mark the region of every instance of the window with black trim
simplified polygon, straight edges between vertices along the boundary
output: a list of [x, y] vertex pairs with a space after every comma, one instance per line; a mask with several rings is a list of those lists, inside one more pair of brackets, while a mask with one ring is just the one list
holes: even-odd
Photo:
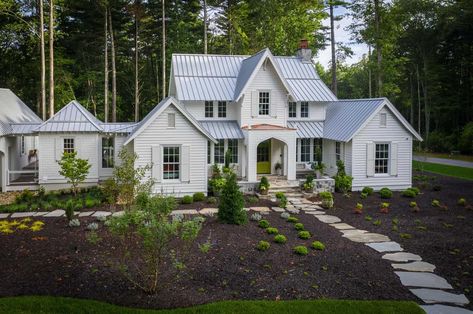
[[20, 153], [21, 155], [25, 155], [25, 149], [26, 151], [25, 144], [25, 138], [22, 134], [21, 138], [20, 147]]
[[208, 118], [212, 118], [214, 116], [213, 111], [213, 101], [205, 101], [205, 117]]
[[218, 117], [221, 118], [226, 118], [227, 101], [219, 101], [218, 104]]
[[335, 145], [335, 156], [337, 161], [340, 160], [341, 160], [341, 142], [336, 142]]
[[219, 164], [223, 164], [224, 162], [224, 153], [225, 155], [224, 146], [224, 141], [223, 139], [219, 139], [217, 144], [214, 144], [214, 163]]
[[270, 93], [268, 92], [259, 92], [259, 115], [269, 115], [270, 103]]
[[309, 138], [302, 138], [301, 141], [301, 162], [310, 162], [310, 153], [311, 139]]
[[289, 118], [296, 118], [297, 116], [297, 103], [295, 102], [289, 102], [288, 107]]
[[389, 144], [387, 143], [379, 143], [375, 145], [375, 173], [378, 174], [387, 174], [389, 169]]
[[207, 152], [207, 164], [211, 164], [211, 143], [212, 142], [208, 141]]
[[74, 138], [64, 138], [63, 141], [63, 152], [66, 153], [73, 153], [75, 151]]
[[313, 141], [313, 161], [317, 161], [318, 156], [316, 155], [319, 154], [321, 158], [323, 153], [322, 146], [322, 139], [320, 138], [314, 138]]
[[102, 168], [113, 168], [114, 166], [114, 138], [112, 137], [103, 137], [102, 140]]
[[309, 103], [307, 102], [301, 102], [301, 118], [308, 118], [309, 116]]
[[226, 149], [230, 150], [230, 163], [238, 163], [238, 140], [236, 139], [229, 139], [228, 142], [228, 148]]
[[178, 180], [180, 177], [180, 146], [164, 146], [163, 149], [163, 180]]

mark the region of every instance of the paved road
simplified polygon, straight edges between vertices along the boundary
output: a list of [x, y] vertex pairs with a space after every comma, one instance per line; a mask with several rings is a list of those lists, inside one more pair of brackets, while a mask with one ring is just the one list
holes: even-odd
[[448, 165], [457, 166], [462, 167], [473, 168], [473, 162], [458, 160], [449, 159], [441, 158], [427, 157], [415, 155], [413, 157], [414, 160], [432, 163]]

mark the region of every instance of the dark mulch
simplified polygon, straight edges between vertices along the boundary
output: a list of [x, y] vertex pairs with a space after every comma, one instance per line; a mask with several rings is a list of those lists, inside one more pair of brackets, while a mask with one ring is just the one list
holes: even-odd
[[[314, 299], [323, 298], [377, 300], [412, 300], [416, 299], [400, 283], [388, 262], [381, 260], [379, 254], [362, 244], [354, 243], [341, 237], [339, 232], [306, 214], [298, 215], [299, 219], [314, 236], [309, 240], [299, 240], [292, 225], [279, 217], [278, 213], [272, 213], [264, 217], [289, 239], [284, 246], [271, 242], [273, 236], [268, 235], [252, 221], [243, 226], [221, 224], [214, 218], [207, 219], [197, 242], [191, 250], [187, 267], [178, 278], [161, 284], [162, 289], [156, 296], [149, 296], [136, 289], [130, 288], [130, 284], [111, 265], [122, 245], [119, 241], [110, 237], [102, 223], [98, 233], [102, 240], [96, 246], [87, 241], [85, 227], [93, 218], [83, 219], [80, 228], [68, 228], [64, 219], [44, 219], [46, 224], [43, 230], [35, 233], [28, 231], [18, 231], [11, 235], [1, 235], [0, 274], [0, 296], [41, 295], [66, 296], [100, 300], [121, 305], [152, 308], [183, 307], [220, 300], [253, 299]], [[297, 256], [292, 251], [293, 246], [303, 244], [309, 246], [315, 239], [325, 243], [327, 249], [323, 252], [311, 250], [309, 256]], [[210, 237], [213, 247], [206, 255], [197, 248], [197, 243], [204, 243]], [[260, 240], [270, 241], [272, 246], [265, 252], [259, 252], [254, 248]], [[171, 272], [165, 268], [164, 276]]]
[[[359, 192], [352, 193], [350, 199], [337, 192], [335, 196], [335, 208], [332, 212], [345, 222], [359, 228], [387, 235], [393, 240], [399, 242], [408, 251], [420, 255], [424, 260], [437, 266], [436, 273], [446, 278], [454, 287], [456, 291], [464, 293], [469, 299], [473, 301], [473, 209], [457, 206], [457, 200], [463, 196], [473, 205], [473, 182], [450, 177], [428, 174], [432, 178], [426, 186], [420, 181], [415, 181], [415, 186], [422, 186], [421, 193], [414, 199], [403, 197], [400, 192], [394, 192], [392, 199], [384, 200], [376, 193], [366, 199], [361, 199]], [[386, 214], [379, 213], [379, 206], [381, 202], [390, 202], [390, 212]], [[363, 214], [359, 215], [352, 213], [357, 201], [364, 205]], [[431, 206], [432, 199], [438, 199], [442, 205], [446, 205], [449, 209], [445, 210]], [[412, 201], [416, 201], [420, 208], [420, 212], [412, 212], [408, 205]], [[399, 231], [393, 231], [393, 219], [399, 219], [398, 227]], [[381, 220], [381, 226], [372, 225], [374, 220]], [[411, 239], [400, 238], [402, 233], [410, 235]], [[432, 190], [435, 185], [441, 187], [440, 191]], [[365, 220], [366, 215], [372, 216], [372, 221]]]

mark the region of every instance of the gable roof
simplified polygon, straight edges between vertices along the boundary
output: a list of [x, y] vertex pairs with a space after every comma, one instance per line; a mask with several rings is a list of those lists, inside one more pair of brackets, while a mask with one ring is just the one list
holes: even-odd
[[371, 99], [366, 99], [344, 100], [329, 103], [326, 112], [326, 117], [324, 125], [323, 138], [339, 141], [348, 142], [385, 106], [392, 112], [403, 126], [417, 139], [421, 141], [423, 140], [420, 136], [405, 119], [395, 107], [391, 104], [387, 98], [375, 98]]
[[18, 123], [40, 123], [43, 121], [25, 104], [9, 89], [4, 88], [0, 88], [0, 136], [12, 134], [13, 130], [11, 124]]
[[296, 101], [318, 101], [325, 102], [338, 100], [335, 96], [319, 77], [313, 64], [309, 62], [303, 62], [301, 58], [293, 56], [273, 56], [270, 50], [266, 48], [252, 56], [244, 55], [213, 55], [191, 54], [172, 54], [171, 83], [175, 89], [176, 97], [181, 101], [196, 101], [211, 100], [234, 101], [238, 99], [251, 79], [265, 60], [269, 58], [286, 88]]
[[123, 145], [127, 145], [129, 143], [145, 130], [148, 126], [151, 123], [167, 108], [171, 105], [174, 105], [178, 110], [183, 115], [202, 133], [213, 142], [218, 143], [215, 139], [208, 131], [204, 129], [196, 119], [172, 96], [169, 96], [165, 98], [148, 113], [142, 121], [138, 123], [134, 129], [129, 135], [125, 141]]

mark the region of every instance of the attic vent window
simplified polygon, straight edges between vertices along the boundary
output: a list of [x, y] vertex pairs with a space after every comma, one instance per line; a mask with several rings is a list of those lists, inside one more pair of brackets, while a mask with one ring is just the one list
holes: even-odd
[[380, 126], [382, 127], [386, 127], [387, 123], [387, 114], [385, 113], [381, 113], [380, 116]]
[[168, 127], [170, 128], [174, 128], [175, 126], [175, 114], [173, 113], [168, 113]]

